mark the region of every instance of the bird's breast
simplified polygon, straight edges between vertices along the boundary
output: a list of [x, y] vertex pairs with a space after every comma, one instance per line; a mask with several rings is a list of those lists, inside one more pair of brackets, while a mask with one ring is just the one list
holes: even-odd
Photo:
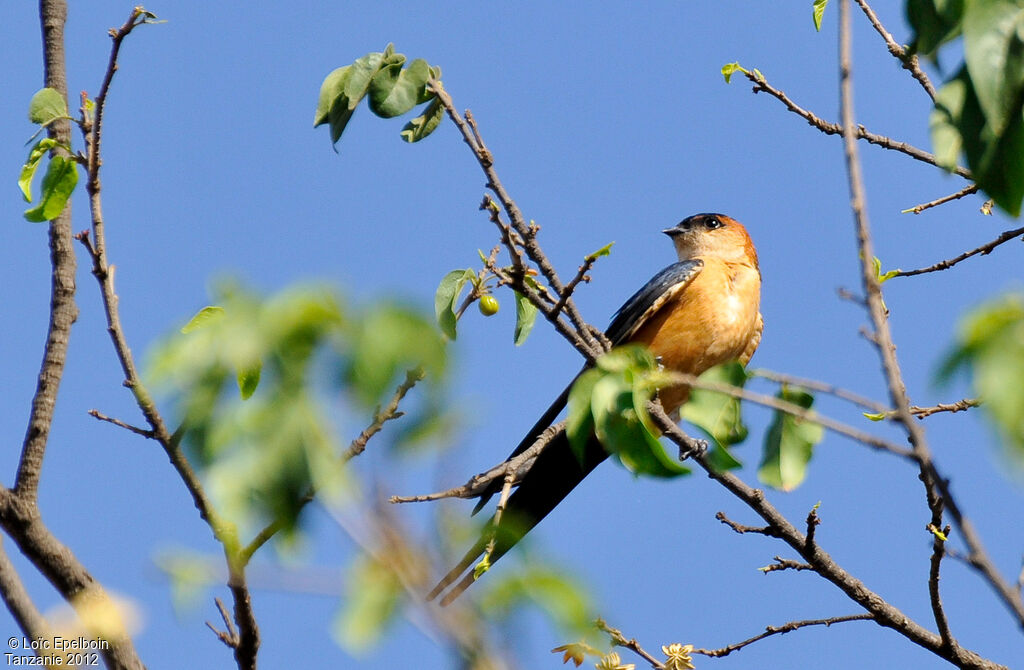
[[[736, 265], [704, 258], [705, 266], [687, 287], [652, 316], [636, 332], [632, 340], [646, 344], [666, 369], [697, 375], [718, 364], [737, 359], [745, 363], [753, 353], [760, 338], [761, 320], [759, 312], [760, 278], [757, 269], [748, 265]], [[663, 403], [670, 412], [687, 398], [687, 389], [669, 390], [662, 393]]]

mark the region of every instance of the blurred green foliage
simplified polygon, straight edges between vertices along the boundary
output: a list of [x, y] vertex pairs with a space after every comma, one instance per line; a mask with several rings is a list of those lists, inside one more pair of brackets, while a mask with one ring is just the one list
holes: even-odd
[[1006, 452], [1018, 463], [1024, 463], [1024, 292], [1013, 292], [978, 307], [961, 320], [955, 347], [945, 361], [939, 374], [941, 380], [947, 380], [958, 370], [970, 371], [975, 392], [982, 401], [982, 407], [995, 424], [1006, 448]]
[[326, 286], [295, 287], [265, 299], [235, 284], [223, 283], [216, 289], [216, 305], [203, 308], [182, 330], [157, 346], [150, 357], [149, 376], [170, 397], [180, 424], [179, 435], [204, 476], [223, 516], [244, 526], [277, 521], [291, 531], [310, 489], [320, 492], [343, 492], [346, 482], [342, 445], [330, 416], [339, 414], [324, 406], [324, 397], [350, 398], [355, 409], [372, 409], [384, 401], [408, 369], [421, 368], [426, 374], [427, 401], [413, 404], [420, 409], [409, 418], [412, 424], [421, 426], [436, 421], [437, 394], [446, 368], [446, 351], [440, 336], [430, 322], [416, 311], [387, 301], [356, 310], [347, 307], [338, 292]]

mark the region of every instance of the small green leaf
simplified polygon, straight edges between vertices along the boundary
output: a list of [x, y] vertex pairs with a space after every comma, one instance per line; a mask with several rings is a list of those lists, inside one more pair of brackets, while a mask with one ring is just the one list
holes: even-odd
[[514, 333], [514, 342], [516, 346], [523, 344], [529, 335], [535, 323], [538, 310], [528, 299], [517, 291], [515, 291], [516, 317], [516, 323]]
[[485, 553], [482, 559], [474, 566], [473, 573], [473, 579], [477, 580], [490, 569], [491, 565], [490, 559], [490, 555]]
[[877, 279], [881, 284], [892, 278], [900, 273], [899, 269], [892, 270], [882, 273], [881, 268], [881, 260], [877, 257], [873, 257], [873, 265]]
[[615, 242], [611, 242], [585, 257], [585, 261], [593, 261], [601, 257], [609, 256], [611, 252], [611, 249]]
[[430, 103], [422, 115], [415, 118], [408, 122], [400, 133], [402, 138], [407, 142], [412, 143], [417, 142], [432, 134], [440, 124], [444, 116], [445, 110], [439, 99], [435, 97]]
[[61, 144], [53, 138], [42, 138], [32, 148], [26, 161], [22, 168], [19, 178], [18, 183], [20, 189], [26, 202], [32, 202], [31, 188], [31, 184], [37, 168], [40, 163], [43, 156], [50, 150]]
[[732, 75], [739, 71], [746, 74], [749, 72], [737, 62], [731, 62], [733, 63], [728, 63], [722, 66], [721, 71], [726, 83], [730, 84]]
[[829, 0], [814, 0], [812, 10], [813, 20], [816, 31], [820, 32], [824, 12]]
[[180, 330], [183, 335], [199, 329], [224, 316], [225, 311], [223, 307], [213, 305], [203, 307]]
[[424, 59], [416, 59], [404, 70], [400, 62], [389, 64], [374, 75], [369, 88], [369, 107], [376, 115], [385, 118], [390, 118], [404, 114], [424, 100], [426, 84], [430, 76], [430, 67]]
[[240, 367], [237, 372], [237, 380], [242, 400], [248, 400], [254, 393], [258, 386], [261, 377], [262, 365], [261, 361], [256, 360], [252, 365], [244, 367]]
[[74, 160], [60, 156], [53, 156], [50, 160], [47, 171], [43, 179], [40, 200], [37, 206], [23, 212], [27, 221], [36, 222], [48, 221], [56, 218], [60, 215], [76, 185], [78, 179], [77, 164]]
[[[788, 413], [776, 411], [771, 427], [766, 435], [762, 462], [758, 472], [759, 479], [766, 484], [785, 491], [793, 490], [802, 482], [806, 475], [806, 469], [813, 453], [813, 447], [824, 438], [824, 430], [821, 425], [808, 421], [799, 419]], [[814, 402], [813, 396], [802, 390], [783, 387], [775, 397], [797, 405], [809, 410]]]
[[43, 88], [33, 95], [29, 106], [28, 117], [31, 122], [45, 126], [56, 119], [68, 116], [66, 103], [63, 97], [55, 88]]
[[887, 416], [886, 412], [873, 413], [863, 412], [863, 416], [869, 420], [877, 422], [885, 420]]
[[476, 274], [472, 269], [468, 268], [463, 270], [454, 270], [445, 275], [439, 285], [435, 294], [435, 314], [438, 325], [443, 333], [451, 340], [456, 340], [456, 327], [457, 319], [455, 313], [455, 305], [466, 282], [475, 278]]

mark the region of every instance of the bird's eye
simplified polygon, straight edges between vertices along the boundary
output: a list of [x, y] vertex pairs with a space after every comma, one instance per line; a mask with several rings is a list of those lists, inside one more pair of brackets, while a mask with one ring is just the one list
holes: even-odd
[[716, 217], [710, 217], [705, 220], [705, 226], [707, 229], [712, 230], [723, 227], [724, 224]]

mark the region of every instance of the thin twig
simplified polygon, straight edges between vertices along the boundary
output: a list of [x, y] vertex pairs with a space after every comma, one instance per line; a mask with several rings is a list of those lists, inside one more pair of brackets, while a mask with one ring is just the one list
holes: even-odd
[[747, 371], [747, 375], [764, 378], [777, 383], [797, 386], [812, 391], [826, 393], [847, 401], [876, 413], [884, 412], [888, 410], [883, 404], [849, 390], [821, 381], [759, 368]]
[[771, 572], [788, 570], [801, 571], [815, 571], [815, 566], [790, 559], [785, 559], [777, 555], [774, 558], [774, 563], [758, 568], [763, 574], [767, 574]]
[[0, 596], [20, 629], [29, 640], [43, 640], [49, 638], [49, 625], [32, 600], [7, 553], [0, 535]]
[[920, 204], [908, 209], [900, 211], [903, 213], [908, 213], [919, 214], [924, 211], [937, 206], [953, 201], [957, 200], [977, 192], [980, 187], [976, 184], [971, 184], [966, 187], [950, 195], [944, 196], [929, 202]]
[[472, 477], [466, 484], [439, 492], [415, 496], [390, 496], [389, 503], [427, 502], [447, 498], [477, 498], [488, 490], [492, 482], [512, 474], [517, 480], [525, 471], [526, 467], [551, 441], [565, 429], [565, 420], [550, 426], [540, 433], [534, 443], [520, 454]]
[[892, 277], [905, 277], [945, 270], [977, 254], [986, 255], [1002, 244], [1018, 237], [1024, 236], [1024, 227], [1006, 231], [992, 241], [950, 259], [941, 261], [928, 267], [907, 271], [897, 271]]
[[933, 548], [930, 563], [928, 582], [929, 597], [935, 621], [941, 637], [948, 648], [953, 649], [956, 645], [949, 627], [948, 619], [943, 608], [939, 586], [941, 561], [944, 555], [944, 548], [951, 529], [947, 524], [941, 532], [934, 524], [929, 524], [928, 529], [933, 535]]
[[238, 634], [232, 622], [226, 607], [219, 597], [215, 597], [214, 601], [221, 615], [225, 627], [225, 631], [219, 631], [211, 622], [205, 621], [206, 625], [218, 638], [222, 642], [231, 649], [236, 649], [239, 643]]
[[904, 68], [910, 72], [911, 76], [920, 83], [934, 103], [936, 91], [930, 80], [920, 67], [917, 55], [907, 53], [905, 49], [899, 44], [882, 24], [875, 13], [865, 0], [856, 0], [876, 31], [882, 36], [890, 53], [901, 62]]
[[[912, 455], [910, 450], [884, 439], [865, 432], [814, 411], [772, 396], [765, 395], [727, 384], [703, 380], [691, 374], [666, 371], [666, 375], [671, 377], [676, 383], [695, 388], [718, 392], [786, 413], [798, 418], [820, 425], [826, 429], [873, 448], [882, 450], [909, 459]], [[648, 403], [649, 409], [657, 403]]]
[[937, 413], [944, 412], [954, 413], [981, 406], [981, 399], [963, 399], [954, 403], [944, 404], [941, 403], [930, 407], [925, 407], [911, 406], [910, 411], [920, 420]]
[[[844, 133], [841, 124], [826, 121], [798, 105], [783, 92], [770, 85], [762, 75], [751, 70], [741, 72], [754, 84], [753, 93], [765, 92], [782, 102], [788, 110], [803, 118], [810, 124], [825, 134], [840, 136]], [[896, 151], [922, 162], [939, 167], [934, 155], [907, 143], [894, 140], [886, 136], [870, 132], [863, 125], [857, 125], [854, 130], [855, 137], [886, 149]], [[973, 179], [968, 169], [958, 166], [952, 171], [967, 179]]]
[[749, 533], [760, 534], [773, 537], [778, 537], [777, 530], [769, 526], [757, 527], [740, 524], [727, 517], [724, 512], [720, 511], [716, 513], [715, 518], [724, 524], [728, 526], [735, 532], [739, 534], [745, 534]]
[[120, 420], [103, 414], [95, 409], [91, 409], [86, 413], [101, 421], [107, 422], [125, 429], [139, 435], [151, 439], [155, 438], [152, 430], [143, 429]]
[[378, 408], [374, 416], [372, 423], [355, 438], [340, 458], [343, 463], [362, 453], [365, 449], [368, 441], [381, 430], [386, 422], [399, 418], [404, 414], [398, 410], [400, 403], [408, 392], [426, 375], [421, 367], [407, 371], [405, 379], [398, 387], [386, 407], [382, 410]]
[[723, 657], [770, 636], [791, 632], [800, 628], [819, 625], [830, 626], [834, 624], [855, 621], [869, 621], [875, 618], [872, 614], [861, 614], [840, 616], [823, 619], [818, 619], [789, 622], [780, 626], [767, 626], [765, 632], [741, 642], [717, 649], [693, 649], [692, 653], [713, 657]]

